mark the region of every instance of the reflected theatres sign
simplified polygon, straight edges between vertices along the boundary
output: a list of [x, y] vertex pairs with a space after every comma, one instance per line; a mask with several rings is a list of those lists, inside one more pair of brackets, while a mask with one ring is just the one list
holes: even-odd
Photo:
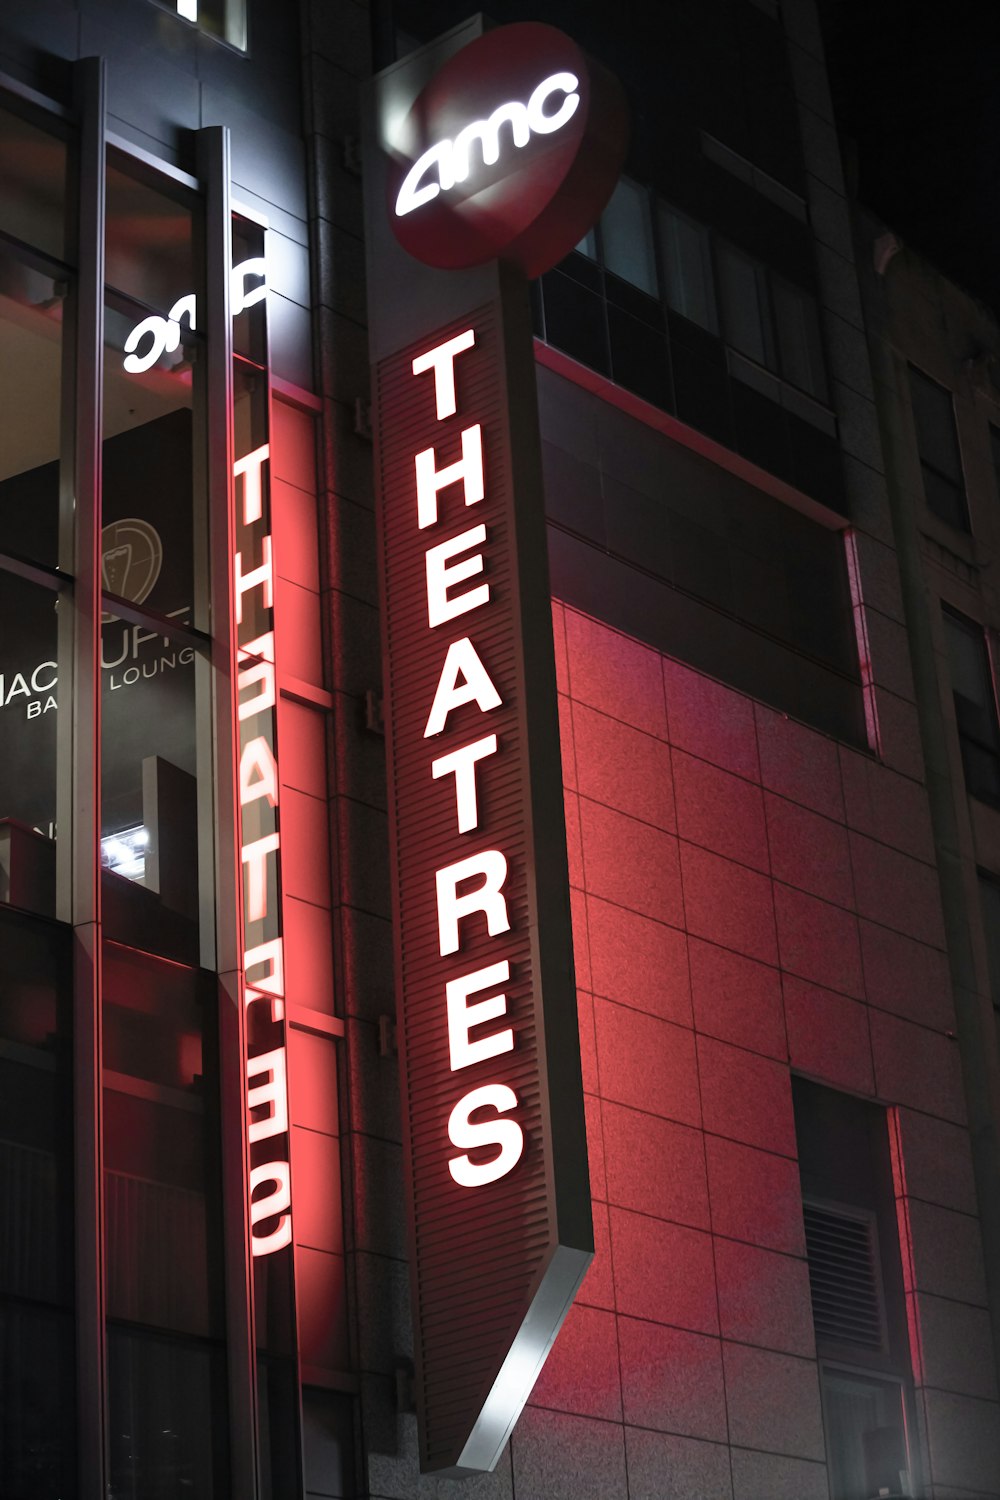
[[[130, 374], [144, 373], [154, 367], [167, 355], [172, 355], [179, 351], [183, 321], [194, 331], [197, 326], [197, 301], [195, 293], [188, 293], [178, 299], [165, 316], [156, 314], [149, 315], [133, 326], [125, 340], [123, 367]], [[267, 297], [265, 257], [253, 257], [233, 267], [230, 280], [231, 313], [234, 319]]]
[[235, 464], [236, 494], [234, 585], [237, 673], [240, 831], [243, 875], [244, 997], [246, 1012], [251, 1244], [254, 1257], [270, 1254], [291, 1244], [291, 1212], [283, 935], [281, 929], [279, 786], [276, 740], [277, 691], [273, 623], [274, 581], [268, 483], [269, 447], [264, 444]]

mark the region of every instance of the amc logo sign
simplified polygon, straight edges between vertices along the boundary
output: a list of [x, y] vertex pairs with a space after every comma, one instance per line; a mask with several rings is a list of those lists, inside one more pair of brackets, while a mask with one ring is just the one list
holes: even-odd
[[397, 240], [420, 262], [444, 269], [466, 268], [498, 258], [519, 266], [527, 278], [536, 277], [565, 256], [596, 221], [611, 194], [624, 160], [627, 131], [624, 99], [618, 82], [558, 29], [539, 23], [517, 23], [487, 32], [456, 53], [421, 92], [409, 114], [391, 133], [399, 152], [389, 179], [388, 217]]

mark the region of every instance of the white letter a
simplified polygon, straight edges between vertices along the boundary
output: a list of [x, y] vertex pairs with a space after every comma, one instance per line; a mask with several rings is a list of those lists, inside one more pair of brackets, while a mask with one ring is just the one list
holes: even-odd
[[501, 705], [502, 700], [470, 639], [466, 637], [450, 645], [440, 676], [432, 707], [424, 733], [425, 738], [442, 733], [449, 713], [463, 704], [475, 701], [482, 712], [487, 712]]

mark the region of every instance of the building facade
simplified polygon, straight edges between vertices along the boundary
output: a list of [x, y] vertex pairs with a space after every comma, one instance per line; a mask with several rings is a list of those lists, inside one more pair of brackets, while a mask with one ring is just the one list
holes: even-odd
[[995, 697], [996, 321], [849, 206], [812, 0], [685, 0], [659, 10], [497, 3], [490, 19], [556, 24], [623, 80], [633, 118], [626, 170], [597, 225], [530, 289], [572, 938], [595, 1255], [496, 1469], [461, 1481], [419, 1472], [398, 1034], [384, 702], [368, 326], [398, 290], [366, 279], [361, 136], [368, 79], [467, 18], [453, 0], [278, 7], [265, 0], [42, 0], [0, 23], [0, 999], [0, 1493], [4, 1500], [444, 1496], [688, 1500], [999, 1500], [998, 982], [1000, 737]]

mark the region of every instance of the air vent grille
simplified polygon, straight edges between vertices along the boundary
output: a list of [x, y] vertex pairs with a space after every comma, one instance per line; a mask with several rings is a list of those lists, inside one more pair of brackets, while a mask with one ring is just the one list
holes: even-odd
[[885, 1323], [875, 1221], [873, 1216], [808, 1201], [803, 1205], [815, 1333], [819, 1344], [847, 1345], [873, 1352], [883, 1352], [886, 1346]]

